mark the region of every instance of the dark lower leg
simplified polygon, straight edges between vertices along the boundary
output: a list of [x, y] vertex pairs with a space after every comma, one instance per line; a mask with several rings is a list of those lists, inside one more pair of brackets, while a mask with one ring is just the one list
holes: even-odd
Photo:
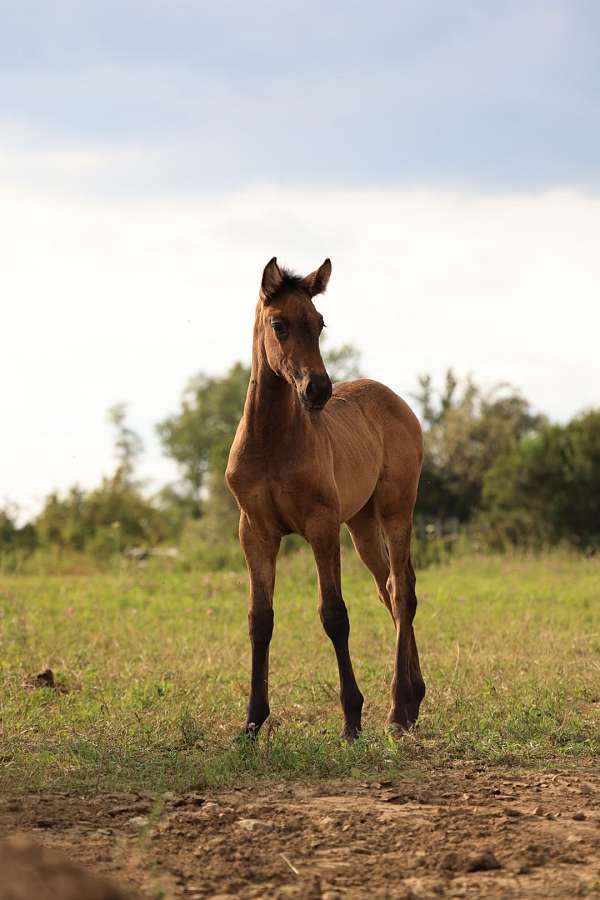
[[272, 605], [274, 587], [276, 558], [279, 546], [279, 538], [256, 534], [243, 514], [240, 523], [240, 539], [246, 558], [249, 576], [250, 588], [248, 619], [251, 645], [251, 669], [250, 690], [245, 730], [254, 737], [269, 715], [268, 688], [269, 650], [273, 629], [274, 615]]
[[268, 700], [268, 681], [269, 647], [273, 629], [273, 621], [274, 617], [272, 608], [267, 607], [260, 610], [250, 610], [248, 617], [252, 654], [250, 692], [245, 730], [250, 733], [257, 733], [261, 726], [268, 717], [270, 712]]
[[338, 667], [340, 683], [340, 698], [344, 716], [343, 736], [350, 739], [357, 737], [361, 729], [361, 717], [363, 702], [363, 697], [358, 687], [353, 670], [348, 643], [350, 626], [346, 606], [340, 594], [333, 591], [328, 591], [321, 597], [320, 614], [324, 629], [334, 646]]
[[341, 592], [341, 577], [339, 531], [339, 521], [335, 518], [325, 522], [320, 518], [308, 525], [306, 535], [313, 549], [318, 573], [319, 595], [319, 612], [324, 629], [334, 646], [338, 666], [340, 685], [340, 698], [344, 715], [344, 727], [341, 735], [349, 739], [355, 738], [360, 732], [363, 697], [358, 687], [354, 674], [348, 645], [350, 626], [346, 607]]
[[392, 600], [397, 633], [395, 671], [391, 689], [391, 705], [388, 721], [389, 726], [407, 729], [417, 721], [420, 706], [425, 694], [425, 686], [421, 673], [417, 648], [412, 624], [416, 611], [417, 604], [414, 573], [409, 557], [405, 562], [400, 579], [392, 576]]
[[402, 729], [407, 729], [416, 723], [418, 717], [420, 705], [425, 695], [425, 685], [420, 670], [414, 635], [410, 635], [410, 644], [415, 654], [410, 656], [413, 661], [411, 666], [406, 665], [407, 652], [405, 648], [397, 648], [396, 668], [391, 689], [391, 706], [388, 721], [389, 726], [397, 725]]

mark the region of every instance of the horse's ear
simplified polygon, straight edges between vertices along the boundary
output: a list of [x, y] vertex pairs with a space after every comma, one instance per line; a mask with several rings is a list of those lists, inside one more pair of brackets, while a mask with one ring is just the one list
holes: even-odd
[[321, 266], [315, 271], [304, 278], [303, 282], [312, 297], [313, 297], [325, 291], [331, 274], [332, 268], [331, 262], [328, 257]]
[[261, 287], [261, 295], [264, 303], [268, 305], [280, 286], [283, 279], [283, 275], [277, 263], [277, 258], [273, 257], [267, 264], [263, 272]]

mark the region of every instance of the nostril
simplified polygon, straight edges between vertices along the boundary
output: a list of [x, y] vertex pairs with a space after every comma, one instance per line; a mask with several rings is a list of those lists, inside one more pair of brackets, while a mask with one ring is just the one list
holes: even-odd
[[324, 406], [332, 395], [332, 386], [328, 375], [315, 374], [306, 380], [303, 393], [305, 401], [314, 406], [315, 408]]
[[324, 373], [324, 375], [319, 376], [318, 383], [318, 392], [320, 397], [325, 401], [331, 396], [332, 388], [331, 382], [328, 375]]
[[306, 388], [306, 395], [308, 400], [313, 401], [317, 398], [318, 389], [314, 381], [310, 380]]

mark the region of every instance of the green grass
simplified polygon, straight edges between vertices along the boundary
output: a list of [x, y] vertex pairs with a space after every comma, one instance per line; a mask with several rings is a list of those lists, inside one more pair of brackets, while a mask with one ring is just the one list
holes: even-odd
[[[245, 573], [188, 571], [167, 564], [84, 575], [18, 575], [0, 578], [0, 785], [4, 790], [177, 789], [206, 784], [238, 784], [250, 778], [377, 777], [456, 758], [543, 764], [588, 758], [600, 752], [600, 562], [557, 553], [537, 558], [499, 557], [467, 558], [418, 574], [419, 608], [415, 625], [428, 690], [417, 731], [397, 743], [386, 736], [384, 728], [392, 670], [393, 630], [388, 615], [377, 599], [370, 576], [349, 550], [344, 560], [344, 589], [351, 620], [351, 648], [358, 680], [366, 699], [363, 737], [349, 747], [337, 738], [341, 722], [334, 652], [317, 619], [313, 562], [307, 551], [281, 558], [275, 600], [276, 620], [271, 659], [271, 718], [256, 746], [232, 742], [244, 719], [248, 676]], [[25, 678], [50, 666], [65, 691], [24, 686]]]

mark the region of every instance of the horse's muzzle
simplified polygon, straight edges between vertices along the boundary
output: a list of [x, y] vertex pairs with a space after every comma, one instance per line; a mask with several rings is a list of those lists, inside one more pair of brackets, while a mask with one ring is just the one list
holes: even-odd
[[327, 373], [320, 374], [316, 373], [312, 373], [305, 378], [299, 391], [299, 395], [304, 408], [310, 411], [319, 411], [326, 405], [332, 394], [332, 383]]

